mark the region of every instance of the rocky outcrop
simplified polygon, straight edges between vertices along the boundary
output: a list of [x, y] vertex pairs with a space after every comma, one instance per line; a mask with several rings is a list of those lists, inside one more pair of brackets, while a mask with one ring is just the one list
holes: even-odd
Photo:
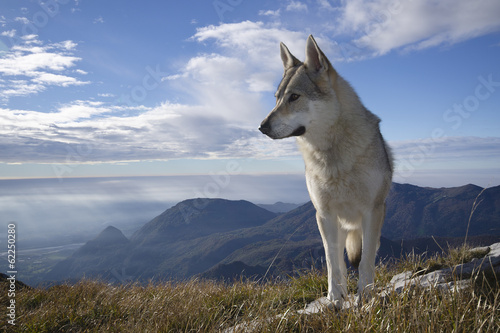
[[495, 243], [490, 246], [472, 249], [471, 252], [482, 253], [487, 253], [483, 258], [473, 258], [470, 262], [454, 266], [420, 274], [409, 271], [396, 275], [392, 278], [389, 286], [381, 293], [385, 293], [392, 291], [400, 292], [405, 288], [417, 286], [427, 288], [436, 288], [442, 290], [454, 290], [464, 288], [470, 284], [470, 277], [474, 274], [487, 271], [492, 271], [496, 273], [500, 273], [500, 243]]
[[[377, 296], [382, 299], [387, 298], [392, 292], [400, 293], [409, 288], [417, 287], [431, 289], [436, 289], [445, 292], [453, 292], [470, 286], [471, 282], [471, 277], [482, 272], [492, 272], [496, 274], [500, 274], [500, 243], [496, 243], [486, 247], [475, 248], [469, 251], [479, 254], [485, 254], [480, 258], [474, 258], [469, 262], [451, 267], [442, 268], [432, 271], [427, 271], [423, 270], [416, 272], [408, 271], [395, 275], [387, 286], [377, 293]], [[311, 314], [320, 312], [327, 308], [332, 308], [332, 303], [325, 297], [323, 297], [307, 305], [305, 309], [298, 312], [302, 314]], [[350, 295], [344, 303], [343, 308], [346, 309], [360, 304], [354, 295]]]

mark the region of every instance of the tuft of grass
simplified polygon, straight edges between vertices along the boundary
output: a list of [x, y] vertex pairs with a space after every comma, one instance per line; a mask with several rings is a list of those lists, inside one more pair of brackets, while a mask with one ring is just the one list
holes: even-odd
[[[145, 285], [110, 285], [96, 280], [86, 280], [74, 285], [59, 285], [47, 289], [25, 288], [16, 292], [16, 305], [17, 325], [14, 329], [7, 324], [4, 315], [0, 322], [0, 327], [5, 331], [30, 332], [223, 332], [234, 326], [233, 332], [463, 332], [500, 332], [500, 286], [498, 274], [491, 272], [470, 277], [470, 285], [464, 289], [445, 292], [436, 289], [410, 288], [400, 293], [390, 293], [383, 298], [377, 296], [360, 307], [337, 312], [329, 310], [316, 314], [306, 315], [295, 312], [310, 302], [324, 295], [327, 289], [326, 273], [314, 270], [289, 279], [263, 283], [239, 281], [229, 284], [194, 279], [186, 282], [170, 282]], [[452, 249], [448, 255], [425, 258], [421, 256], [409, 256], [394, 264], [378, 266], [376, 272], [376, 287], [380, 289], [386, 286], [394, 274], [408, 270], [415, 273], [423, 269], [429, 270], [438, 267], [451, 267], [464, 261], [470, 254], [464, 249]], [[356, 283], [354, 276], [349, 276], [349, 285], [354, 287]], [[0, 295], [0, 302], [3, 306], [7, 300], [5, 295]]]

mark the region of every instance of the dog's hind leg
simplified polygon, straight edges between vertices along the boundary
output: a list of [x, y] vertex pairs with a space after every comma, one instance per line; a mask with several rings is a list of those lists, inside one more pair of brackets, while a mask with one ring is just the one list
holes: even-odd
[[344, 249], [347, 233], [343, 230], [340, 227], [336, 216], [323, 216], [317, 212], [316, 216], [319, 230], [322, 238], [325, 251], [328, 274], [328, 298], [333, 304], [336, 309], [341, 309], [343, 304], [343, 300], [347, 293], [346, 268], [344, 258]]
[[374, 286], [375, 262], [376, 254], [380, 244], [380, 238], [385, 209], [383, 204], [378, 207], [375, 207], [372, 212], [365, 213], [362, 222], [362, 251], [359, 267], [358, 295], [361, 297], [369, 297]]

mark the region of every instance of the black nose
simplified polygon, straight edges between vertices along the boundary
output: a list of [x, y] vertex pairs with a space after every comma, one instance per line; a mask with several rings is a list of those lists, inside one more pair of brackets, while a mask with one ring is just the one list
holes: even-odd
[[259, 129], [262, 133], [267, 135], [267, 134], [271, 132], [271, 128], [269, 122], [270, 121], [263, 121], [260, 126]]

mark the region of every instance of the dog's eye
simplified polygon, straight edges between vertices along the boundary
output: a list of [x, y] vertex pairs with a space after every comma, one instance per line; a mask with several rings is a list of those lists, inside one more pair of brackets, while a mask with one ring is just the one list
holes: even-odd
[[299, 99], [300, 95], [296, 94], [291, 94], [289, 98], [290, 103], [291, 102], [295, 101]]

